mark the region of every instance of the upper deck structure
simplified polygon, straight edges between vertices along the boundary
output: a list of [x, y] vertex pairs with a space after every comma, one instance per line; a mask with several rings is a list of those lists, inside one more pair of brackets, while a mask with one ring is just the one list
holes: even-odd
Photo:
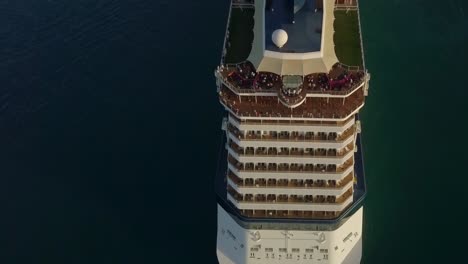
[[[215, 72], [221, 104], [230, 112], [226, 123], [228, 156], [226, 161], [233, 166], [226, 175], [230, 180], [225, 189], [235, 197], [239, 197], [239, 186], [248, 186], [249, 182], [255, 186], [267, 187], [274, 182], [275, 187], [266, 193], [263, 201], [277, 203], [273, 207], [266, 205], [252, 207], [259, 208], [276, 208], [280, 197], [270, 195], [283, 193], [280, 182], [287, 184], [288, 192], [296, 192], [291, 188], [288, 174], [262, 178], [253, 172], [258, 168], [278, 170], [285, 168], [289, 171], [296, 169], [306, 174], [294, 179], [294, 186], [312, 186], [319, 187], [325, 182], [331, 184], [329, 193], [339, 193], [324, 200], [337, 202], [347, 198], [347, 206], [317, 207], [323, 209], [308, 210], [311, 219], [318, 212], [333, 211], [332, 218], [338, 216], [352, 201], [353, 188], [336, 192], [336, 188], [345, 186], [350, 176], [356, 184], [357, 178], [353, 170], [345, 170], [354, 163], [354, 155], [350, 155], [350, 150], [357, 150], [356, 141], [360, 128], [355, 116], [363, 106], [370, 76], [366, 71], [363, 61], [358, 12], [356, 1], [306, 0], [258, 0], [254, 1], [233, 1], [221, 64]], [[317, 176], [315, 170], [324, 167], [326, 171], [342, 175], [337, 177]], [[328, 193], [311, 189], [306, 194]], [[280, 41], [275, 31], [283, 31]], [[242, 172], [250, 166], [253, 171], [248, 173]], [[262, 184], [253, 184], [258, 178]], [[300, 200], [306, 203], [307, 199], [301, 196]], [[246, 207], [237, 204], [238, 209]], [[327, 183], [321, 187], [327, 188]], [[297, 193], [304, 193], [298, 189]]]
[[[361, 145], [359, 111], [364, 105], [370, 77], [364, 63], [357, 2], [352, 0], [237, 0], [232, 2], [221, 61], [215, 72], [220, 103], [228, 113], [221, 126], [226, 134], [221, 152], [216, 187], [219, 205], [218, 257], [221, 263], [271, 263], [271, 257], [279, 256], [301, 263], [341, 263], [352, 251], [360, 237], [362, 226], [362, 202], [366, 193]], [[241, 260], [244, 256], [236, 250], [250, 244], [249, 260]], [[290, 231], [294, 231], [298, 239], [294, 247], [289, 248]], [[278, 247], [278, 238], [285, 234], [285, 246]], [[325, 231], [313, 238], [306, 231]], [[265, 259], [257, 258], [258, 251], [263, 248]], [[260, 240], [260, 230], [265, 233], [270, 238]], [[333, 248], [337, 252], [333, 255], [329, 254]], [[237, 238], [244, 242], [236, 245]]]
[[[345, 109], [355, 108], [363, 103], [362, 95], [367, 93], [367, 75], [363, 64], [357, 11], [337, 10], [333, 1], [314, 0], [304, 2], [301, 9], [294, 13], [294, 7], [287, 7], [286, 2], [293, 3], [297, 1], [257, 1], [250, 8], [232, 9], [228, 38], [221, 65], [216, 74], [230, 90], [239, 95], [265, 96], [264, 100], [269, 100], [268, 96], [279, 97], [282, 104], [288, 108], [304, 107], [290, 113], [289, 118], [293, 115], [308, 116], [317, 111], [319, 119], [325, 117], [320, 114], [324, 109], [337, 109], [336, 113], [325, 110], [332, 117], [347, 118], [352, 112], [343, 113], [335, 104], [343, 103]], [[284, 47], [268, 48], [275, 46], [269, 33], [277, 29], [292, 30]], [[244, 108], [250, 108], [248, 104], [243, 108], [227, 91], [224, 103], [232, 106], [237, 103], [237, 107], [230, 107], [235, 111]], [[272, 111], [267, 112], [282, 118], [285, 109], [271, 104]], [[288, 13], [299, 14], [303, 21], [289, 24]], [[327, 103], [318, 109], [312, 111], [309, 106], [321, 103], [319, 98], [328, 98]], [[300, 36], [299, 29], [307, 31], [302, 39]], [[275, 16], [277, 17], [276, 23], [271, 22]], [[308, 38], [307, 35], [311, 35], [316, 41]], [[276, 6], [282, 7], [279, 12]], [[277, 12], [282, 14], [270, 15]], [[359, 95], [352, 95], [355, 91]], [[341, 102], [338, 98], [345, 98]]]

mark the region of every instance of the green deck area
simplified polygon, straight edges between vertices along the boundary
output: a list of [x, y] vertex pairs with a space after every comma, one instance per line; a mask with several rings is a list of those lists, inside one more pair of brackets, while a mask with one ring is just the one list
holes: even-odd
[[357, 11], [335, 11], [335, 17], [334, 26], [335, 32], [334, 36], [335, 52], [339, 61], [344, 64], [351, 66], [362, 66], [362, 59], [358, 15]]
[[229, 30], [230, 34], [228, 39], [226, 45], [227, 52], [225, 58], [225, 63], [236, 63], [240, 62], [245, 61], [250, 53], [254, 36], [253, 30], [254, 24], [254, 8], [246, 8], [242, 9], [238, 8], [233, 8], [232, 11], [229, 24]]
[[[363, 66], [362, 59], [358, 15], [357, 11], [345, 11], [339, 10], [334, 12], [335, 16], [334, 26], [335, 32], [334, 36], [335, 52], [340, 62], [350, 66]], [[254, 25], [254, 8], [232, 8], [229, 24], [229, 36], [226, 45], [225, 63], [238, 63], [246, 60], [249, 55], [252, 48], [252, 44], [254, 37], [253, 29]]]

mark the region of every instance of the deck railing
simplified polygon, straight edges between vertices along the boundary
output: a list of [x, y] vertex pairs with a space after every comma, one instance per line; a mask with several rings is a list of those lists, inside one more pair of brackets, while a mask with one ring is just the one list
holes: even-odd
[[354, 135], [356, 130], [355, 126], [352, 126], [339, 135], [335, 133], [324, 133], [323, 135], [307, 134], [307, 132], [302, 134], [291, 132], [286, 135], [280, 133], [272, 134], [256, 134], [248, 132], [244, 134], [243, 132], [239, 130], [231, 124], [228, 124], [228, 131], [236, 138], [241, 140], [250, 141], [282, 141], [305, 142], [323, 142], [340, 143], [344, 142]]
[[[233, 189], [232, 187], [228, 186], [227, 190], [228, 194], [233, 198], [239, 203], [260, 203], [267, 204], [265, 203], [284, 204], [341, 204], [345, 202], [348, 198], [352, 197], [353, 193], [353, 188], [348, 189], [345, 193], [337, 197], [336, 196], [314, 195], [307, 195], [301, 196], [297, 195], [267, 195], [259, 194], [255, 195], [251, 194], [240, 194]], [[272, 197], [268, 200], [268, 196]]]
[[287, 163], [281, 164], [276, 164], [276, 166], [269, 166], [267, 165], [263, 166], [247, 163], [242, 163], [236, 160], [234, 156], [228, 155], [228, 163], [239, 172], [252, 172], [261, 173], [263, 172], [268, 173], [270, 172], [287, 173], [289, 172], [294, 173], [333, 174], [337, 174], [342, 173], [354, 165], [354, 157], [352, 156], [346, 161], [341, 165], [334, 167], [329, 167], [325, 164], [316, 164], [313, 166], [307, 166], [307, 164], [303, 164], [291, 165]]
[[235, 142], [231, 141], [229, 144], [230, 150], [236, 155], [244, 157], [278, 157], [309, 158], [341, 158], [345, 156], [354, 151], [354, 143], [347, 144], [343, 149], [338, 150], [334, 149], [325, 149], [317, 148], [308, 150], [301, 148], [297, 148], [297, 150], [288, 148], [287, 150], [279, 150], [279, 151], [275, 148], [258, 148], [256, 149], [239, 147]]
[[226, 25], [225, 34], [222, 49], [222, 51], [220, 65], [223, 65], [227, 49], [226, 48], [226, 43], [229, 36], [229, 26], [231, 17], [232, 5], [232, 0], [229, 6], [229, 8], [228, 17]]
[[[234, 84], [228, 80], [228, 74], [231, 72], [236, 70], [236, 64], [227, 64], [220, 67], [215, 71], [215, 76], [225, 85], [236, 94], [243, 95], [268, 96], [273, 95], [271, 94], [280, 95], [281, 93], [280, 89], [274, 89], [274, 87], [270, 89], [260, 89], [252, 87], [250, 88], [243, 88], [239, 86]], [[366, 81], [365, 75], [361, 79], [361, 80], [355, 83], [349, 88], [344, 90], [318, 89], [309, 89], [304, 86], [304, 93], [296, 99], [295, 98], [291, 104], [294, 104], [294, 102], [302, 100], [301, 98], [306, 97], [311, 97], [318, 94], [323, 95], [337, 96], [341, 97], [345, 97], [353, 93], [361, 87]], [[340, 64], [340, 67], [344, 68], [350, 71], [359, 71], [362, 69], [358, 66], [351, 66], [343, 64]], [[328, 97], [326, 96], [320, 96], [323, 97]]]
[[317, 180], [313, 181], [309, 180], [282, 179], [274, 179], [270, 178], [260, 179], [243, 179], [235, 175], [232, 171], [228, 171], [227, 177], [235, 184], [239, 187], [271, 188], [303, 189], [338, 189], [342, 188], [348, 184], [353, 181], [354, 177], [352, 172], [340, 180]]
[[344, 126], [350, 122], [354, 121], [354, 117], [344, 121], [335, 121], [337, 122], [329, 121], [319, 121], [297, 120], [259, 120], [247, 119], [241, 120], [231, 114], [229, 116], [230, 121], [235, 122], [238, 126], [246, 124], [249, 125], [283, 125], [306, 126], [319, 126], [330, 127], [328, 126], [339, 127]]

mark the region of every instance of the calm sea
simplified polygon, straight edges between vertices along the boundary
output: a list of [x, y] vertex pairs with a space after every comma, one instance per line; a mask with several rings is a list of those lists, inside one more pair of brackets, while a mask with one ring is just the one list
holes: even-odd
[[[213, 184], [221, 133], [222, 108], [217, 102], [213, 71], [218, 63], [223, 40], [228, 8], [228, 0], [195, 1], [143, 0], [124, 1], [86, 0], [73, 1], [53, 0], [0, 0], [0, 263], [215, 263], [216, 207]], [[367, 180], [369, 192], [365, 208], [364, 263], [466, 263], [466, 199], [468, 157], [466, 153], [468, 80], [468, 6], [465, 0], [434, 1], [360, 0], [367, 66], [372, 75], [370, 95], [362, 117], [363, 121]]]

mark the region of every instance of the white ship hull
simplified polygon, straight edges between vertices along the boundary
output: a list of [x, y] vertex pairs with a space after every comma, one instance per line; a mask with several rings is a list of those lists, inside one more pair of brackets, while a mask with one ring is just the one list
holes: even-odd
[[362, 254], [362, 232], [363, 208], [358, 209], [346, 222], [337, 229], [333, 231], [315, 231], [303, 230], [299, 231], [291, 230], [253, 230], [245, 229], [238, 224], [222, 207], [218, 205], [217, 255], [220, 264], [323, 264], [356, 264], [360, 263]]

